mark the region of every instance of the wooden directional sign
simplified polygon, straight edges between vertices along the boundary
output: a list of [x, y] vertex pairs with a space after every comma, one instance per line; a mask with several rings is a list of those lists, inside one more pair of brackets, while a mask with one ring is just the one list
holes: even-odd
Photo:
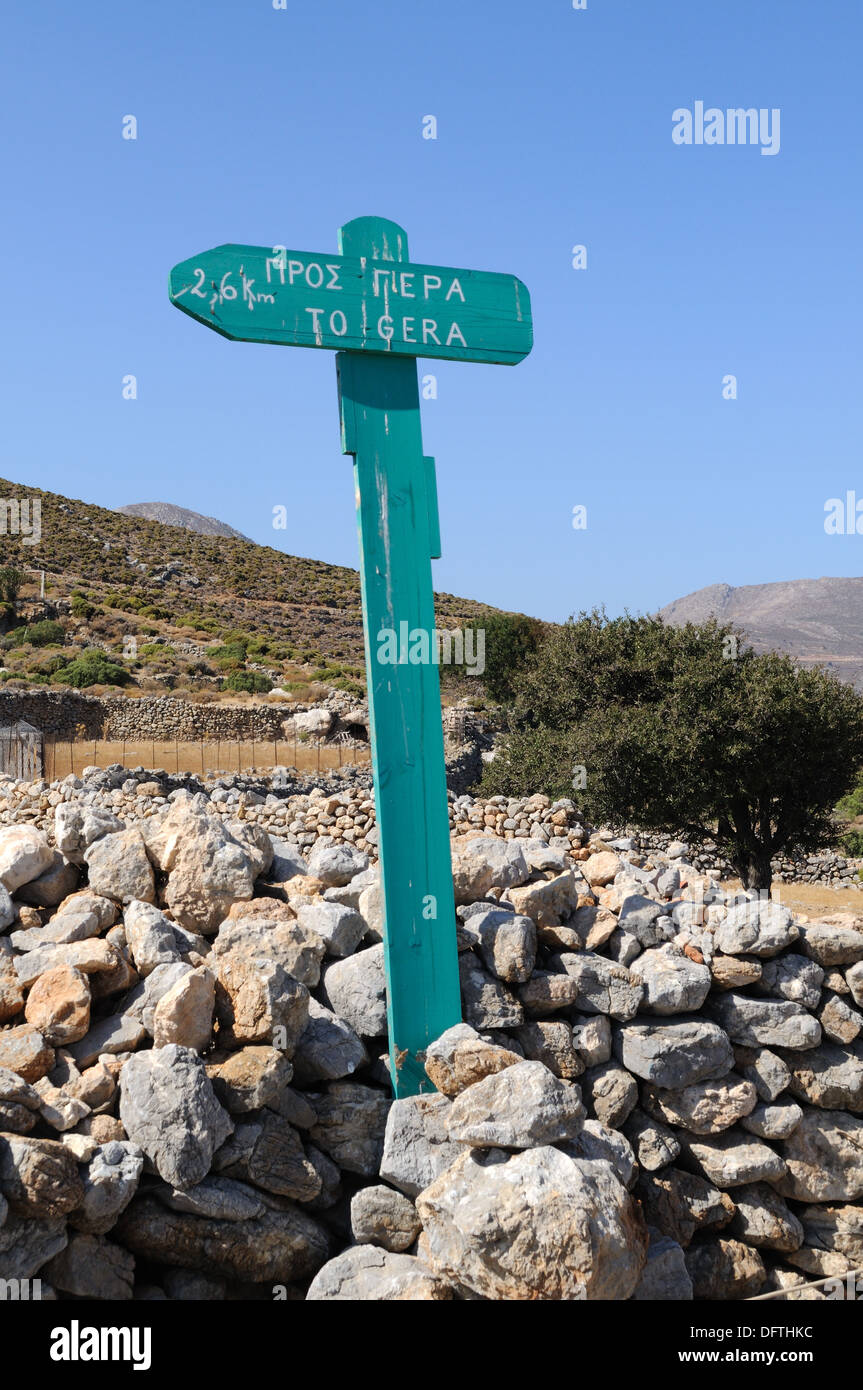
[[527, 355], [533, 345], [530, 300], [525, 286], [513, 276], [414, 264], [399, 260], [303, 252], [228, 244], [178, 264], [171, 273], [170, 296], [176, 307], [230, 339], [284, 345], [514, 365]]
[[440, 357], [466, 361], [516, 363], [530, 351], [532, 340], [529, 294], [515, 277], [445, 269], [410, 263], [405, 230], [385, 219], [356, 218], [341, 229], [338, 256], [226, 245], [181, 263], [171, 273], [171, 302], [218, 333], [237, 340], [336, 349], [343, 451], [354, 456], [369, 711], [382, 884], [391, 1077], [397, 1097], [432, 1089], [422, 1066], [426, 1047], [461, 1018], [459, 978], [438, 668], [434, 660], [390, 664], [382, 658], [381, 634], [420, 633], [430, 654], [436, 641], [430, 560], [440, 554], [434, 461], [423, 454], [416, 357]]

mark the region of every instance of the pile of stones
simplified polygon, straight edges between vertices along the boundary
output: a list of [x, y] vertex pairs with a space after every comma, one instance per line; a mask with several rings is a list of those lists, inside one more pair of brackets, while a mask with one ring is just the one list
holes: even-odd
[[[368, 762], [322, 773], [302, 774], [287, 766], [235, 773], [213, 770], [202, 776], [112, 765], [104, 769], [92, 767], [50, 783], [40, 780], [29, 782], [0, 776], [0, 824], [29, 823], [44, 829], [52, 839], [55, 807], [62, 801], [81, 801], [110, 811], [128, 823], [158, 814], [175, 791], [206, 794], [222, 817], [247, 819], [305, 852], [321, 838], [327, 843], [352, 843], [376, 858], [377, 846], [372, 770]], [[692, 847], [666, 837], [634, 831], [622, 835], [612, 829], [595, 830], [585, 824], [572, 799], [553, 800], [542, 794], [519, 798], [499, 796], [484, 798], [449, 790], [449, 826], [454, 835], [477, 831], [507, 839], [538, 838], [579, 858], [588, 858], [587, 841], [601, 838], [610, 849], [648, 853], [674, 860], [682, 855], [700, 873], [724, 879], [734, 878], [734, 869], [710, 846]], [[802, 882], [863, 891], [862, 862], [830, 852], [797, 860], [774, 860], [776, 882]], [[458, 759], [447, 768], [458, 773]]]
[[[306, 853], [247, 818], [229, 817], [203, 793], [177, 788], [129, 825], [95, 800], [57, 799], [52, 834], [24, 822], [0, 830], [0, 1279], [38, 1280], [41, 1297], [88, 1299], [632, 1300], [740, 1299], [844, 1275], [863, 1266], [863, 920], [845, 913], [810, 922], [773, 903], [729, 894], [678, 854], [648, 853], [583, 834], [578, 850], [542, 798], [492, 827], [461, 817], [452, 850], [463, 1017], [426, 1051], [427, 1094], [391, 1100], [379, 870], [356, 844], [319, 835]], [[548, 833], [519, 835], [522, 818]]]

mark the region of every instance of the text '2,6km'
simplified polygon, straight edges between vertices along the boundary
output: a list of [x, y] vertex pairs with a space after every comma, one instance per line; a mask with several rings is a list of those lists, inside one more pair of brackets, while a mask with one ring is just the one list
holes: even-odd
[[515, 365], [530, 352], [533, 340], [529, 293], [515, 276], [364, 258], [227, 244], [176, 265], [171, 273], [170, 296], [175, 306], [231, 340]]

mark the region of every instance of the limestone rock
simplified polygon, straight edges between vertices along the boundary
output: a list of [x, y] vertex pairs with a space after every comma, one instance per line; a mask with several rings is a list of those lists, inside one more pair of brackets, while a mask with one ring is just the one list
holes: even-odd
[[712, 1015], [734, 1043], [744, 1046], [779, 1046], [787, 1049], [804, 1050], [817, 1046], [821, 1039], [821, 1025], [799, 1004], [788, 1001], [778, 1002], [731, 992], [714, 998], [710, 1007]]
[[661, 945], [673, 936], [675, 928], [663, 904], [640, 893], [631, 893], [623, 898], [618, 917], [619, 929], [622, 935], [632, 938], [640, 948], [653, 948]]
[[793, 920], [791, 911], [774, 902], [758, 899], [739, 903], [731, 907], [716, 931], [715, 940], [717, 950], [728, 955], [750, 954], [759, 957], [773, 957], [798, 937], [799, 931]]
[[293, 1054], [294, 1075], [300, 1086], [322, 1081], [335, 1080], [348, 1076], [367, 1063], [368, 1055], [361, 1040], [348, 1023], [317, 1002], [314, 998], [310, 998], [308, 1022], [300, 1037]]
[[87, 980], [83, 973], [68, 965], [59, 965], [40, 976], [31, 989], [25, 1008], [25, 1017], [28, 1023], [38, 1030], [49, 1046], [61, 1046], [78, 1041], [85, 1036], [89, 1028], [91, 995]]
[[371, 1038], [384, 1036], [387, 1030], [386, 987], [383, 945], [376, 945], [328, 966], [325, 971], [322, 985], [327, 1004], [336, 1015], [347, 1022], [360, 1037]]
[[790, 1070], [780, 1056], [764, 1047], [749, 1048], [737, 1047], [734, 1051], [736, 1069], [747, 1079], [752, 1081], [762, 1102], [772, 1103], [790, 1084]]
[[132, 1051], [146, 1039], [146, 1030], [138, 1020], [128, 1015], [115, 1014], [103, 1017], [94, 1022], [83, 1039], [68, 1046], [69, 1053], [78, 1067], [85, 1069], [95, 1064], [102, 1054], [114, 1054]]
[[30, 1279], [37, 1275], [52, 1257], [66, 1246], [68, 1237], [65, 1217], [45, 1218], [35, 1218], [30, 1215], [20, 1216], [10, 1212], [4, 1223], [0, 1223], [0, 1278], [11, 1279]]
[[757, 1104], [749, 1114], [741, 1118], [742, 1127], [749, 1132], [768, 1140], [786, 1139], [801, 1121], [803, 1112], [800, 1106], [791, 1101], [785, 1101], [771, 1105], [763, 1103]]
[[328, 955], [339, 958], [352, 955], [367, 930], [367, 924], [359, 912], [349, 907], [330, 902], [321, 901], [298, 908], [297, 919], [302, 928], [316, 933], [325, 944]]
[[[452, 1106], [444, 1095], [419, 1095], [396, 1100], [391, 1104], [387, 1121], [380, 1170], [381, 1177], [412, 1198], [433, 1182], [462, 1153], [462, 1147], [450, 1134], [447, 1125]], [[474, 1085], [482, 1085], [497, 1078], [493, 1076]], [[470, 1087], [460, 1094], [467, 1096], [475, 1087]]]
[[700, 1176], [674, 1167], [652, 1174], [642, 1173], [637, 1187], [649, 1223], [684, 1247], [688, 1247], [695, 1235], [721, 1229], [727, 1226], [735, 1210], [733, 1200]]
[[154, 1008], [154, 1045], [157, 1049], [173, 1043], [201, 1053], [211, 1044], [215, 993], [215, 977], [206, 966], [182, 975], [161, 997]]
[[228, 1054], [218, 1054], [207, 1060], [206, 1069], [218, 1101], [232, 1114], [242, 1114], [275, 1103], [292, 1078], [292, 1065], [281, 1052], [269, 1046], [254, 1046], [250, 1045]]
[[155, 881], [141, 832], [136, 826], [125, 830], [111, 833], [93, 842], [85, 851], [84, 858], [87, 865], [89, 886], [94, 893], [126, 903], [136, 900], [151, 903], [155, 901]]
[[55, 1288], [80, 1298], [97, 1300], [118, 1301], [131, 1299], [135, 1264], [134, 1257], [119, 1245], [102, 1236], [76, 1232], [71, 1235], [67, 1246], [53, 1258], [45, 1268], [45, 1274]]
[[694, 1138], [681, 1131], [681, 1140], [684, 1151], [702, 1170], [710, 1182], [720, 1189], [733, 1188], [765, 1180], [775, 1182], [785, 1176], [786, 1164], [776, 1151], [765, 1143], [737, 1129], [729, 1129], [718, 1135]]
[[[319, 983], [325, 948], [323, 940], [293, 917], [287, 905], [269, 900], [256, 900], [251, 903], [235, 903], [228, 919], [220, 928], [213, 944], [213, 955], [217, 958], [239, 954], [254, 957], [262, 955], [310, 989]], [[259, 903], [261, 911], [253, 911]]]
[[309, 991], [281, 966], [263, 955], [255, 956], [237, 950], [216, 958], [216, 1011], [220, 1026], [220, 1040], [233, 1047], [251, 1043], [276, 1045], [290, 1058], [308, 1021], [309, 1011]]
[[590, 855], [588, 859], [581, 864], [581, 871], [588, 883], [593, 887], [603, 886], [611, 883], [621, 866], [621, 862], [617, 855], [610, 851], [599, 851]]
[[[518, 999], [505, 984], [486, 971], [473, 956], [471, 952], [464, 952], [459, 958], [460, 981], [464, 1021], [479, 1030], [503, 1029], [518, 1027], [524, 1021], [524, 1011]], [[536, 976], [522, 988], [529, 990]]]
[[700, 1018], [680, 1018], [671, 1023], [631, 1022], [620, 1025], [615, 1040], [616, 1053], [625, 1068], [644, 1080], [653, 1082], [663, 1089], [678, 1090], [699, 1081], [723, 1077], [733, 1065], [733, 1052], [726, 1033], [714, 1023]]
[[437, 1276], [418, 1258], [366, 1245], [358, 1245], [344, 1251], [321, 1269], [309, 1287], [307, 1299], [313, 1301], [444, 1301], [452, 1298], [452, 1290], [446, 1282]]
[[12, 895], [25, 884], [32, 882], [52, 866], [54, 853], [44, 832], [31, 825], [18, 824], [0, 827], [0, 883]]
[[98, 939], [87, 939], [65, 944], [54, 944], [29, 951], [15, 960], [15, 967], [20, 984], [26, 988], [34, 984], [43, 973], [59, 965], [68, 965], [88, 975], [115, 969], [120, 961], [117, 954], [106, 940]]
[[642, 1104], [648, 1114], [673, 1126], [683, 1128], [692, 1134], [705, 1135], [717, 1134], [731, 1127], [754, 1109], [757, 1101], [757, 1093], [753, 1084], [732, 1074], [720, 1081], [703, 1081], [678, 1090], [666, 1091], [654, 1086], [643, 1087]]
[[[206, 936], [216, 931], [235, 901], [253, 898], [255, 880], [268, 864], [266, 852], [259, 851], [247, 838], [238, 839], [210, 807], [205, 798], [196, 796], [184, 801], [176, 801], [163, 818], [143, 822], [149, 856], [160, 870], [169, 875], [163, 902], [180, 925]], [[270, 862], [272, 850], [267, 839]]]
[[680, 1144], [672, 1130], [663, 1123], [653, 1120], [637, 1107], [628, 1118], [623, 1127], [623, 1131], [634, 1150], [639, 1165], [648, 1172], [656, 1172], [675, 1163], [681, 1153]]
[[131, 1056], [122, 1070], [120, 1081], [120, 1117], [129, 1139], [145, 1153], [165, 1181], [182, 1188], [193, 1186], [209, 1172], [214, 1152], [231, 1131], [233, 1123], [216, 1098], [201, 1059], [189, 1049], [174, 1044]]
[[48, 1073], [54, 1064], [54, 1051], [37, 1029], [28, 1023], [0, 1030], [0, 1068], [6, 1068], [16, 1073], [26, 1082], [35, 1082]]
[[7, 1201], [12, 1212], [27, 1217], [51, 1219], [64, 1216], [80, 1205], [83, 1198], [83, 1189], [74, 1155], [57, 1141], [17, 1136], [0, 1136], [0, 1193]]
[[789, 1090], [796, 1099], [829, 1110], [845, 1109], [857, 1113], [863, 1111], [863, 1049], [858, 1044], [846, 1049], [829, 1043], [800, 1055], [786, 1054], [791, 1073]]
[[623, 1134], [598, 1120], [589, 1118], [584, 1120], [579, 1133], [572, 1139], [556, 1145], [572, 1157], [609, 1163], [622, 1184], [628, 1191], [633, 1187], [638, 1173], [638, 1167], [632, 1147]]
[[483, 1148], [509, 1148], [520, 1149], [558, 1143], [575, 1138], [581, 1128], [585, 1113], [578, 1088], [555, 1077], [540, 1061], [522, 1061], [467, 1088], [452, 1103], [446, 1122], [450, 1137], [460, 1142]]
[[178, 960], [180, 955], [172, 925], [162, 912], [149, 901], [133, 900], [127, 903], [123, 915], [125, 937], [139, 976], [146, 977], [160, 964], [169, 964]]
[[246, 1165], [249, 1179], [259, 1188], [302, 1202], [311, 1200], [321, 1191], [322, 1181], [314, 1166], [308, 1159], [298, 1133], [289, 1122], [271, 1111], [265, 1111], [260, 1131]]
[[384, 1134], [391, 1102], [383, 1092], [354, 1082], [337, 1081], [329, 1084], [325, 1091], [313, 1093], [309, 1098], [316, 1113], [316, 1122], [310, 1132], [310, 1139], [343, 1169], [366, 1176], [376, 1175], [380, 1169], [384, 1145]]
[[416, 1198], [431, 1264], [445, 1279], [464, 1285], [478, 1295], [495, 1300], [562, 1300], [627, 1299], [635, 1290], [646, 1258], [647, 1234], [640, 1211], [607, 1163], [572, 1158], [556, 1149], [544, 1147], [509, 1155], [497, 1150], [469, 1150]]
[[684, 1251], [678, 1243], [662, 1235], [651, 1228], [646, 1262], [638, 1284], [632, 1296], [633, 1301], [691, 1301], [693, 1297], [693, 1287], [686, 1265]]
[[425, 1070], [436, 1089], [447, 1097], [454, 1097], [466, 1088], [517, 1063], [520, 1059], [516, 1053], [484, 1040], [476, 1030], [467, 1024], [458, 1024], [445, 1031], [426, 1051]]
[[711, 974], [707, 966], [694, 962], [671, 944], [644, 951], [633, 964], [631, 975], [633, 982], [642, 984], [644, 993], [641, 1009], [647, 1013], [661, 1015], [679, 1014], [700, 1009], [710, 990]]
[[369, 864], [368, 855], [346, 844], [324, 846], [317, 843], [308, 857], [308, 875], [317, 878], [328, 886], [341, 886], [346, 884], [353, 878], [367, 869]]
[[452, 864], [456, 904], [472, 903], [483, 899], [491, 887], [512, 888], [525, 882], [530, 877], [530, 868], [519, 843], [489, 836], [485, 836], [467, 840], [454, 842], [452, 848]]
[[[529, 1014], [538, 1017], [546, 1017], [562, 1009], [573, 1007], [579, 992], [579, 981], [569, 975], [541, 970], [535, 970], [529, 981], [518, 990], [518, 997]], [[517, 1022], [505, 1024], [511, 1028], [523, 1020], [518, 1018]]]
[[152, 1196], [138, 1195], [124, 1212], [114, 1230], [115, 1238], [135, 1254], [154, 1263], [190, 1268], [229, 1279], [259, 1284], [290, 1283], [312, 1277], [326, 1261], [330, 1252], [330, 1238], [325, 1228], [302, 1210], [286, 1202], [282, 1208], [267, 1208], [259, 1217], [244, 1221], [216, 1220], [190, 1213], [171, 1211]]
[[55, 812], [55, 837], [58, 850], [73, 864], [83, 865], [85, 851], [98, 839], [108, 834], [120, 832], [124, 829], [123, 822], [103, 808], [74, 801], [58, 803]]
[[622, 1126], [638, 1102], [638, 1088], [636, 1082], [626, 1069], [613, 1060], [586, 1071], [583, 1078], [584, 1098], [590, 1105], [596, 1118], [604, 1124], [614, 1128]]
[[570, 1024], [561, 1020], [548, 1020], [528, 1023], [519, 1028], [517, 1034], [518, 1043], [527, 1059], [542, 1062], [555, 1076], [568, 1080], [573, 1080], [582, 1074], [585, 1068], [585, 1062], [574, 1046], [572, 1028]]
[[31, 904], [44, 908], [56, 907], [77, 889], [79, 877], [78, 869], [64, 857], [62, 853], [54, 851], [51, 863], [39, 876], [20, 887], [16, 892], [16, 897], [19, 903]]
[[794, 952], [789, 952], [764, 964], [758, 992], [797, 1003], [810, 1010], [815, 1010], [819, 1004], [824, 973], [821, 967], [805, 956]]
[[505, 910], [490, 907], [467, 918], [462, 928], [475, 946], [488, 970], [499, 979], [511, 984], [524, 983], [529, 979], [535, 964], [537, 944], [536, 926], [529, 916], [514, 914]]
[[71, 1215], [71, 1222], [78, 1230], [97, 1235], [106, 1234], [135, 1195], [145, 1160], [143, 1154], [133, 1143], [112, 1141], [98, 1147], [82, 1172], [84, 1195], [81, 1205]]
[[757, 1251], [737, 1240], [721, 1238], [717, 1241], [693, 1246], [686, 1252], [686, 1264], [692, 1283], [695, 1300], [718, 1300], [753, 1298], [762, 1288], [766, 1275], [764, 1263]]
[[380, 1184], [359, 1189], [352, 1198], [350, 1210], [351, 1229], [354, 1241], [359, 1245], [372, 1244], [394, 1253], [403, 1253], [413, 1245], [422, 1228], [414, 1203], [404, 1194], [384, 1185]]
[[634, 1018], [644, 995], [643, 986], [631, 976], [629, 970], [593, 952], [584, 952], [579, 954], [564, 953], [558, 958], [568, 977], [576, 981], [578, 987], [574, 1003], [579, 1010], [588, 1013], [602, 1013], [622, 1021]]
[[800, 927], [801, 944], [805, 954], [826, 969], [853, 964], [863, 960], [863, 930], [850, 926], [819, 922], [813, 922]]
[[750, 1246], [788, 1253], [797, 1250], [804, 1241], [804, 1231], [800, 1222], [774, 1188], [767, 1183], [761, 1182], [734, 1189], [735, 1212], [730, 1228], [732, 1234]]

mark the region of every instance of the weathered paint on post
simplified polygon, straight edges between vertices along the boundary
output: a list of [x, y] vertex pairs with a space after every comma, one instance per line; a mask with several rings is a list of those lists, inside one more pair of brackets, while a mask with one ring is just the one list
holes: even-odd
[[435, 660], [380, 662], [378, 639], [380, 631], [423, 633], [429, 651], [436, 637], [430, 560], [441, 550], [434, 461], [423, 454], [416, 356], [514, 365], [533, 346], [530, 301], [526, 288], [515, 277], [416, 265], [409, 262], [406, 232], [396, 224], [380, 218], [358, 218], [341, 228], [338, 256], [226, 245], [179, 264], [171, 272], [170, 295], [175, 306], [220, 334], [235, 340], [336, 349], [343, 451], [354, 458], [371, 736], [382, 882], [391, 1070], [397, 1097], [432, 1089], [422, 1066], [425, 1047], [461, 1017], [459, 979], [438, 669]]
[[[433, 461], [423, 455], [416, 361], [343, 352], [337, 356], [343, 451], [354, 455], [369, 704], [383, 896], [391, 1068], [397, 1097], [431, 1089], [420, 1058], [429, 1043], [461, 1018], [459, 980], [438, 668], [434, 663], [391, 665], [378, 661], [378, 632], [399, 632], [401, 622], [432, 636], [435, 626], [430, 556], [440, 551]], [[378, 258], [407, 256], [406, 234], [392, 222], [364, 217], [346, 225], [340, 234], [342, 249]]]

